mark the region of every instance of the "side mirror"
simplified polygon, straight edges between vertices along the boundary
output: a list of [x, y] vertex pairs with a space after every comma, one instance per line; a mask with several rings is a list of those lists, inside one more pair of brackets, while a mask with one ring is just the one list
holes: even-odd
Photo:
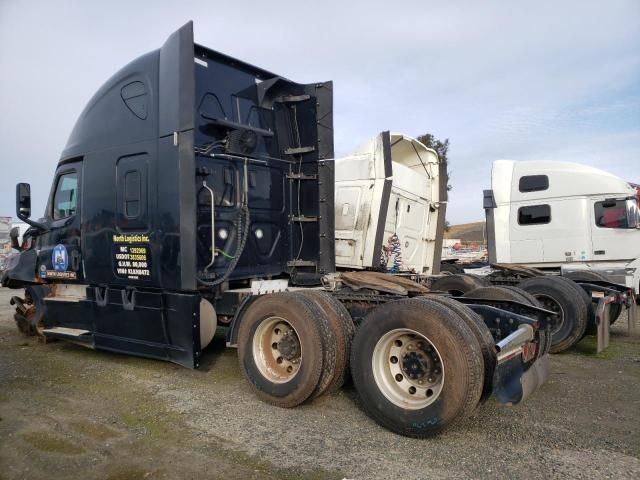
[[637, 201], [636, 199], [626, 199], [626, 208], [627, 222], [628, 228], [632, 229], [636, 229], [640, 228], [640, 212], [638, 208]]
[[26, 183], [18, 183], [16, 186], [16, 212], [18, 217], [23, 220], [31, 216], [31, 201], [30, 184]]

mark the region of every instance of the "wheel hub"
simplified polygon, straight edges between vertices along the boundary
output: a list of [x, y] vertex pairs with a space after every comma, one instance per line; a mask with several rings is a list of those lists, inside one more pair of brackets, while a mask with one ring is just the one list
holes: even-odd
[[427, 373], [431, 371], [431, 363], [429, 358], [424, 353], [410, 352], [404, 356], [402, 363], [402, 370], [410, 379], [422, 379]]
[[253, 342], [253, 355], [256, 366], [267, 379], [274, 383], [284, 383], [289, 381], [296, 375], [300, 368], [302, 359], [302, 346], [298, 334], [289, 322], [283, 318], [274, 316], [265, 319], [258, 327], [255, 332]]
[[420, 409], [434, 402], [438, 397], [444, 384], [444, 367], [439, 353], [432, 343], [424, 336], [410, 329], [397, 329], [389, 332], [379, 339], [373, 353], [372, 364], [375, 381], [383, 394], [393, 403], [407, 409]]
[[556, 314], [551, 323], [551, 335], [557, 334], [561, 329], [563, 325], [564, 321], [564, 312], [559, 304], [552, 298], [548, 296], [544, 295], [535, 295], [536, 299], [540, 302], [543, 307], [544, 308], [553, 312]]
[[283, 358], [289, 361], [292, 361], [300, 357], [300, 344], [296, 336], [292, 335], [292, 331], [287, 331], [280, 340], [277, 344], [277, 349], [280, 353]]

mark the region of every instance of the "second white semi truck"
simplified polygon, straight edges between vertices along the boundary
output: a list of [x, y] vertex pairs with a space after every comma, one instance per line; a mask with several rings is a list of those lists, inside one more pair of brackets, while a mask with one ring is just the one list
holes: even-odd
[[639, 191], [630, 183], [605, 171], [576, 163], [553, 161], [522, 161], [500, 160], [492, 163], [491, 190], [484, 191], [489, 257], [490, 263], [527, 265], [548, 272], [566, 275], [577, 274], [590, 279], [601, 277], [611, 282], [626, 285], [638, 293], [640, 285], [640, 219], [638, 213]]

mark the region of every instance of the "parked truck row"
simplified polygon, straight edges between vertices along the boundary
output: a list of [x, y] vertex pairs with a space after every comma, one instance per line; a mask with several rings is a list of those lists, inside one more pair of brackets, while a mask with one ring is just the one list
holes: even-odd
[[546, 276], [521, 282], [520, 287], [490, 285], [479, 277], [437, 275], [446, 206], [446, 171], [436, 153], [409, 136], [384, 132], [346, 158], [333, 159], [333, 90], [331, 81], [303, 85], [194, 43], [192, 23], [186, 24], [157, 49], [131, 62], [105, 83], [81, 113], [57, 165], [44, 218], [31, 219], [31, 190], [26, 182], [16, 185], [16, 207], [19, 218], [30, 225], [19, 254], [12, 256], [1, 285], [25, 291], [13, 297], [18, 327], [26, 333], [73, 341], [97, 349], [171, 361], [195, 369], [218, 328], [224, 329], [228, 347], [237, 347], [240, 368], [251, 389], [266, 403], [291, 408], [339, 389], [350, 374], [365, 410], [378, 423], [399, 434], [423, 438], [466, 416], [493, 394], [503, 404], [519, 404], [545, 382], [548, 375], [548, 352], [558, 348], [559, 332], [585, 312], [590, 299], [564, 304], [542, 301], [551, 291], [576, 296], [577, 284]]

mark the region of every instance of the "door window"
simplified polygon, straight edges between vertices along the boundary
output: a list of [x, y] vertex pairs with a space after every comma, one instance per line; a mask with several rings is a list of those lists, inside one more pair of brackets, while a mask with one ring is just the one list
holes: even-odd
[[59, 176], [53, 200], [53, 209], [52, 216], [54, 220], [66, 218], [74, 215], [76, 211], [77, 201], [78, 181], [77, 172], [70, 172]]
[[638, 212], [636, 200], [625, 199], [627, 200], [610, 200], [595, 202], [595, 221], [597, 226], [603, 228], [619, 228], [624, 229], [633, 228], [637, 228], [638, 222]]

